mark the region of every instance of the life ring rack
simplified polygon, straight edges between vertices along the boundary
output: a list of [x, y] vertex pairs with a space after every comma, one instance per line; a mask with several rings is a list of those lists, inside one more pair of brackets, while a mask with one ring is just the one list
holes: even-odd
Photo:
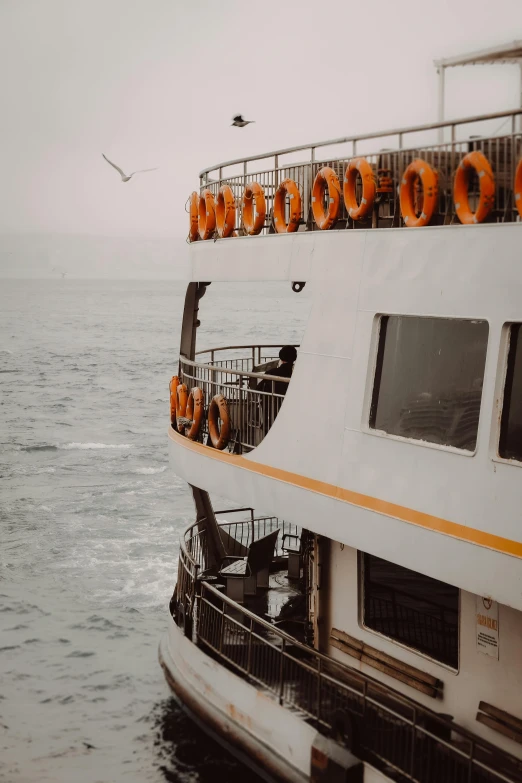
[[198, 229], [199, 235], [202, 240], [206, 240], [212, 237], [214, 233], [216, 224], [215, 199], [213, 194], [207, 187], [201, 195], [199, 199], [198, 216]]
[[[364, 157], [357, 157], [350, 160], [345, 172], [343, 187], [343, 194], [345, 206], [349, 216], [355, 221], [362, 220], [371, 212], [374, 203], [376, 188], [374, 174], [371, 166]], [[358, 204], [356, 195], [357, 175], [360, 175], [362, 182], [362, 195], [361, 202]]]
[[176, 424], [177, 418], [176, 414], [177, 404], [177, 388], [179, 384], [179, 376], [173, 376], [169, 384], [170, 398], [170, 414], [171, 426], [176, 429]]
[[[427, 225], [430, 221], [437, 206], [438, 198], [438, 174], [424, 159], [418, 158], [410, 163], [402, 176], [399, 195], [401, 211], [406, 227], [419, 227]], [[422, 208], [418, 216], [416, 210], [414, 190], [415, 183], [420, 178], [423, 190], [423, 197]]]
[[[278, 233], [291, 233], [297, 231], [299, 225], [302, 217], [302, 203], [301, 194], [297, 185], [294, 180], [287, 178], [281, 182], [274, 195], [273, 210], [273, 218], [275, 231]], [[288, 224], [286, 221], [285, 206], [287, 195], [290, 202], [290, 212]]]
[[188, 396], [186, 408], [186, 418], [191, 420], [191, 425], [186, 425], [188, 429], [184, 428], [184, 433], [189, 440], [196, 440], [200, 431], [203, 418], [204, 408], [204, 393], [200, 387], [193, 387]]
[[246, 185], [243, 193], [242, 202], [242, 210], [243, 222], [245, 230], [248, 235], [256, 235], [260, 233], [265, 224], [266, 212], [266, 200], [263, 188], [258, 182], [251, 182]]
[[236, 204], [232, 188], [227, 184], [223, 184], [219, 191], [215, 211], [215, 217], [217, 232], [220, 238], [225, 238], [231, 235], [234, 231], [236, 211]]
[[189, 238], [190, 242], [198, 241], [199, 235], [198, 227], [199, 219], [199, 194], [194, 190], [189, 198], [189, 214], [190, 218], [189, 229]]
[[185, 383], [178, 383], [176, 390], [176, 426], [177, 430], [180, 434], [184, 434], [184, 424], [181, 423], [180, 419], [186, 417], [187, 404], [188, 400], [188, 390]]
[[[338, 217], [341, 203], [340, 196], [341, 191], [339, 180], [335, 172], [331, 167], [324, 166], [318, 171], [314, 181], [312, 191], [312, 210], [315, 222], [320, 230], [329, 230], [334, 224]], [[328, 207], [326, 211], [324, 208], [324, 200], [326, 191], [328, 191]]]
[[[469, 153], [461, 160], [455, 174], [453, 192], [456, 213], [461, 223], [466, 224], [480, 223], [484, 221], [494, 205], [495, 189], [495, 182], [493, 172], [489, 161], [482, 152], [476, 150]], [[468, 193], [469, 179], [474, 169], [479, 179], [479, 202], [475, 211], [471, 210]]]
[[[209, 434], [213, 447], [219, 450], [223, 450], [228, 444], [230, 436], [230, 418], [227, 401], [223, 395], [217, 394], [212, 398], [208, 412], [208, 426]], [[221, 420], [221, 428], [219, 425], [219, 420]]]

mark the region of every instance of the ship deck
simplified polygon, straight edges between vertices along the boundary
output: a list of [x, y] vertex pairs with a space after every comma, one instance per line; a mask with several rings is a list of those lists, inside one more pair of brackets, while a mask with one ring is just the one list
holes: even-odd
[[[188, 528], [181, 543], [177, 588], [171, 603], [172, 618], [185, 636], [217, 663], [232, 672], [285, 709], [320, 732], [351, 748], [356, 748], [357, 757], [381, 770], [392, 780], [434, 783], [443, 780], [453, 783], [512, 783], [521, 779], [522, 769], [520, 760], [501, 750], [455, 722], [451, 716], [434, 711], [353, 667], [317, 651], [310, 643], [306, 620], [308, 599], [307, 584], [308, 535], [276, 517], [255, 517], [252, 509], [236, 509], [240, 514], [250, 510], [250, 518], [231, 522], [232, 511], [214, 513], [228, 517], [217, 526], [215, 517], [209, 525], [210, 506], [204, 510], [200, 503], [198, 520]], [[273, 547], [268, 584], [240, 602], [228, 595], [220, 561], [216, 556], [216, 538], [229, 550], [224, 556], [247, 557], [252, 544], [271, 535]], [[282, 540], [285, 535], [301, 539], [300, 554], [303, 558], [298, 571], [291, 569], [298, 578], [290, 577], [287, 570], [288, 554]]]

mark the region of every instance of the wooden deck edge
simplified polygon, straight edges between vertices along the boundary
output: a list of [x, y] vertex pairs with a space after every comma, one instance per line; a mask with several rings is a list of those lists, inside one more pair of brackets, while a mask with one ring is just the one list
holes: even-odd
[[423, 671], [392, 657], [337, 629], [332, 628], [329, 641], [332, 646], [346, 654], [379, 671], [390, 676], [431, 697], [442, 698], [443, 683], [435, 677]]

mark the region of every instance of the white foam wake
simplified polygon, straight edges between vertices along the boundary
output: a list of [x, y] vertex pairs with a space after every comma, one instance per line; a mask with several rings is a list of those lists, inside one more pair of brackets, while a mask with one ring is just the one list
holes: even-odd
[[114, 444], [92, 443], [69, 443], [57, 447], [64, 450], [80, 449], [127, 449], [132, 448], [132, 444]]
[[150, 475], [155, 474], [162, 473], [166, 470], [167, 466], [165, 465], [157, 468], [153, 467], [142, 467], [136, 468], [133, 472], [143, 475]]

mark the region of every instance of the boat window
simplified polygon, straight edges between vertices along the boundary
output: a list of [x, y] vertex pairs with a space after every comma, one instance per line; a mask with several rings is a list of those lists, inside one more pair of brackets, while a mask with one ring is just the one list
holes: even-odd
[[369, 554], [363, 554], [361, 559], [363, 570], [363, 624], [368, 628], [393, 639], [456, 669], [458, 668], [459, 630], [459, 588], [450, 585]]
[[372, 428], [403, 437], [474, 451], [476, 444], [489, 325], [484, 321], [404, 316], [382, 316], [380, 323], [379, 346], [369, 424]]
[[509, 348], [506, 377], [502, 410], [499, 450], [500, 456], [507, 459], [514, 459], [522, 461], [522, 345], [521, 324], [511, 324], [509, 336]]

